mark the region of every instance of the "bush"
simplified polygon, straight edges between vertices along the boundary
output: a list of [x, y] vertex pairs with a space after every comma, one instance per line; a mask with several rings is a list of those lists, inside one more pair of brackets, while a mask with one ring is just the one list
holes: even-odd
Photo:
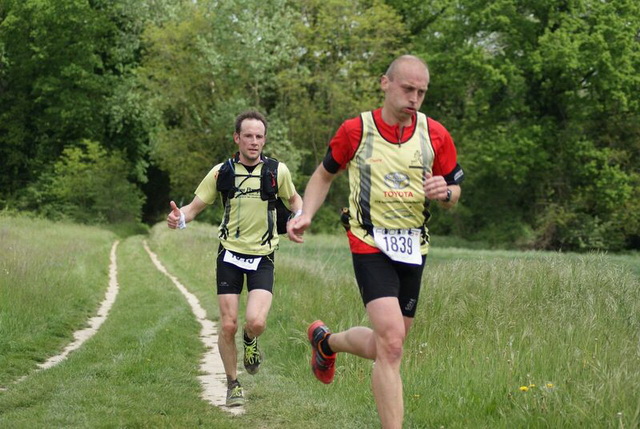
[[83, 223], [136, 223], [140, 222], [144, 196], [137, 186], [127, 180], [131, 169], [123, 156], [116, 152], [109, 153], [98, 143], [84, 140], [79, 147], [69, 147], [64, 150], [60, 160], [54, 164], [52, 170], [42, 175], [38, 182], [28, 188], [21, 206], [55, 220], [68, 219]]

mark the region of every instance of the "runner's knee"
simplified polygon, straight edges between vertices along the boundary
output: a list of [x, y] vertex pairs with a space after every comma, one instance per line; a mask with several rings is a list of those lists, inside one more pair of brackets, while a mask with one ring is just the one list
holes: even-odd
[[376, 359], [382, 359], [393, 362], [401, 361], [405, 336], [401, 331], [390, 333], [376, 337]]
[[247, 317], [246, 326], [247, 331], [252, 333], [256, 336], [260, 335], [266, 328], [266, 319], [259, 317], [253, 317], [248, 319]]
[[237, 331], [238, 327], [238, 325], [237, 320], [228, 319], [226, 320], [222, 320], [221, 325], [221, 334], [227, 338], [229, 338], [234, 337]]

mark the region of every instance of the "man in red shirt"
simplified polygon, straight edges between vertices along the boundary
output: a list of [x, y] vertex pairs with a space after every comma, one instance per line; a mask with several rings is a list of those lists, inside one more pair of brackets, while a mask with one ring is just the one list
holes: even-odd
[[334, 379], [336, 353], [345, 352], [375, 361], [372, 377], [372, 389], [383, 428], [402, 428], [404, 410], [400, 367], [404, 342], [414, 318], [419, 295], [422, 273], [430, 244], [427, 226], [429, 202], [436, 201], [446, 209], [456, 204], [461, 194], [460, 184], [465, 175], [457, 162], [456, 150], [450, 135], [441, 124], [419, 112], [429, 83], [428, 66], [416, 56], [406, 55], [394, 60], [380, 82], [385, 97], [383, 107], [345, 121], [330, 142], [327, 154], [310, 179], [304, 195], [302, 212], [289, 222], [288, 233], [291, 240], [300, 243], [315, 214], [325, 199], [333, 179], [340, 170], [348, 169], [350, 183], [348, 235], [357, 283], [372, 327], [354, 327], [342, 332], [332, 333], [320, 319], [308, 326], [308, 334], [312, 349], [312, 371], [319, 380], [328, 384]]

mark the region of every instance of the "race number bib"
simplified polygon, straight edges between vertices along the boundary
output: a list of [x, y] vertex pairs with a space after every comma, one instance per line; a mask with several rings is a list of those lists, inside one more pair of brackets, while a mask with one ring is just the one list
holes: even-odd
[[227, 250], [226, 250], [222, 261], [229, 263], [246, 270], [254, 271], [257, 269], [262, 257], [252, 257], [248, 258], [239, 256]]
[[422, 257], [420, 251], [420, 238], [421, 234], [420, 230], [415, 228], [411, 229], [394, 230], [390, 230], [383, 228], [376, 227], [373, 229], [374, 241], [379, 249], [393, 260], [404, 263], [420, 265], [422, 262]]

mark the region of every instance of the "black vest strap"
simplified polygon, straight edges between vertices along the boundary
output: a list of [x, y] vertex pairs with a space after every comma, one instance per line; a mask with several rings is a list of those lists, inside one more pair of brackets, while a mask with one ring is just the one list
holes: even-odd
[[[274, 236], [273, 230], [274, 226], [274, 220], [278, 190], [277, 172], [279, 163], [275, 158], [271, 158], [261, 155], [263, 165], [260, 177], [260, 196], [263, 201], [268, 201], [267, 208], [267, 230], [262, 237], [261, 245], [270, 244], [271, 240]], [[227, 239], [229, 232], [227, 227], [229, 220], [230, 208], [230, 204], [229, 200], [235, 198], [238, 194], [239, 187], [236, 184], [236, 175], [235, 164], [239, 162], [239, 153], [236, 153], [233, 158], [229, 158], [220, 168], [216, 182], [217, 190], [221, 193], [224, 207], [224, 212], [219, 237], [222, 239]], [[249, 177], [256, 177], [250, 174], [244, 175], [246, 181]]]

